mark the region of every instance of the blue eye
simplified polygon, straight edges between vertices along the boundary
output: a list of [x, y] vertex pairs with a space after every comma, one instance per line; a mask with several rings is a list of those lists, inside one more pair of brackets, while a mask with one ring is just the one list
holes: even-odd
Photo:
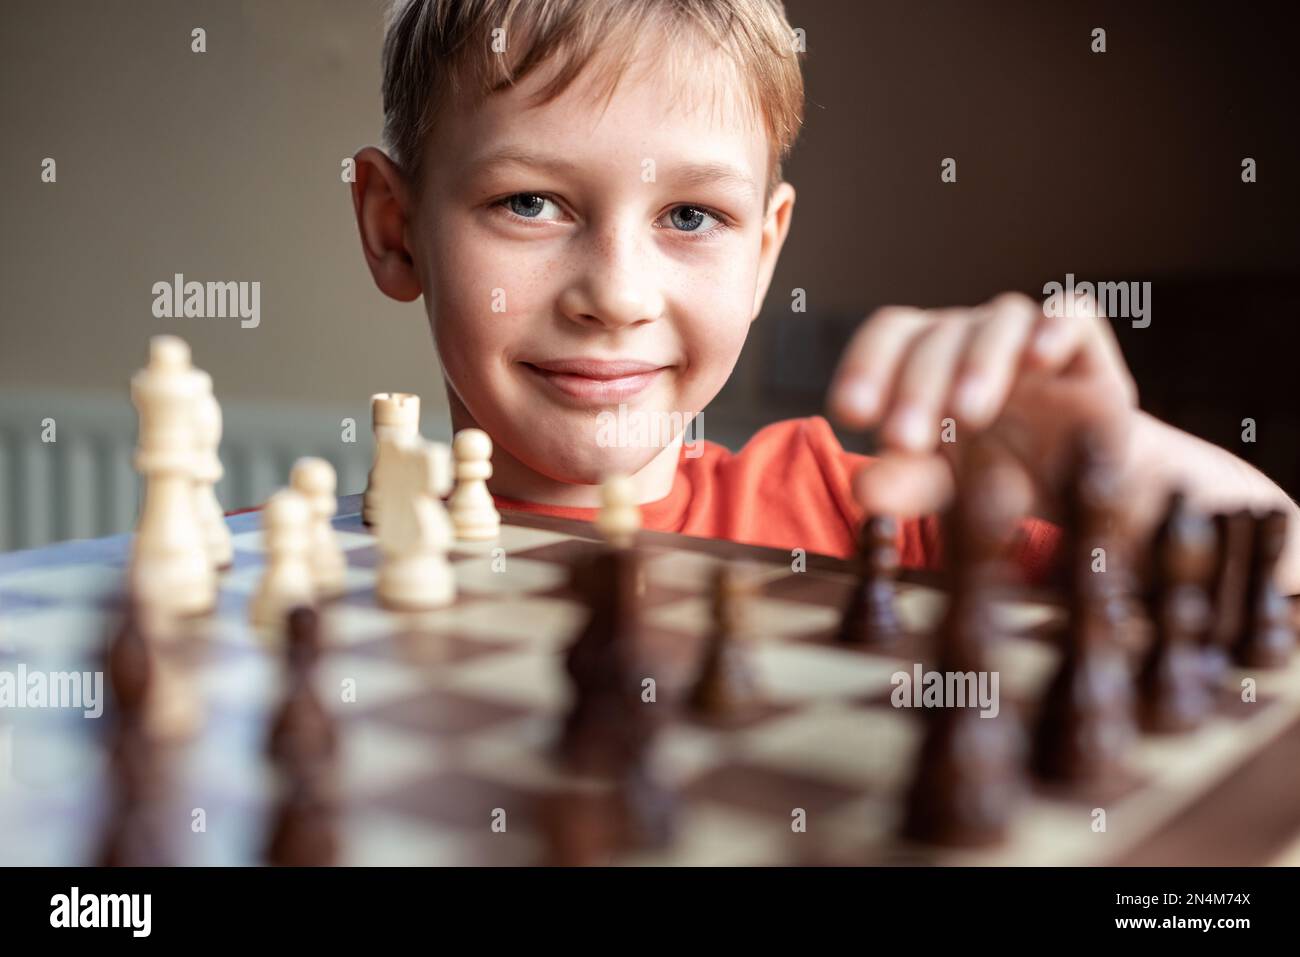
[[528, 218], [537, 218], [545, 207], [545, 199], [535, 194], [517, 194], [508, 198], [509, 208], [516, 214]]
[[681, 231], [690, 232], [698, 231], [705, 218], [716, 219], [700, 208], [692, 206], [677, 206], [670, 213], [670, 217], [675, 227]]
[[[552, 200], [542, 194], [518, 193], [498, 201], [496, 205], [503, 206], [516, 216], [525, 219], [548, 221], [560, 218], [561, 212], [557, 204]], [[546, 214], [549, 205], [550, 213]]]

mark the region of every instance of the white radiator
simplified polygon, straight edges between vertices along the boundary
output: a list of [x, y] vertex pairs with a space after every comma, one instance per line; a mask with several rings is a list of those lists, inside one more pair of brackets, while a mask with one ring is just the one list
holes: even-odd
[[[0, 551], [35, 547], [55, 541], [103, 536], [133, 529], [142, 490], [131, 465], [138, 422], [127, 393], [45, 392], [0, 390]], [[226, 511], [258, 505], [285, 483], [294, 460], [311, 454], [329, 460], [337, 470], [339, 495], [363, 491], [373, 451], [368, 398], [351, 407], [318, 408], [298, 403], [221, 401], [225, 423], [220, 454], [226, 473], [216, 492]], [[423, 435], [441, 441], [448, 441], [446, 417], [435, 408], [428, 410]], [[355, 442], [345, 442], [343, 419], [355, 419]], [[41, 440], [53, 419], [54, 442]]]

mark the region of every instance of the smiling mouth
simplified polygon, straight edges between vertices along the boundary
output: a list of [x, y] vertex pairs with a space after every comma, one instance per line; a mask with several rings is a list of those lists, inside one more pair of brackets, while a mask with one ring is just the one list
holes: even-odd
[[570, 402], [580, 405], [599, 405], [628, 400], [646, 389], [670, 367], [636, 360], [565, 359], [520, 363], [532, 377]]

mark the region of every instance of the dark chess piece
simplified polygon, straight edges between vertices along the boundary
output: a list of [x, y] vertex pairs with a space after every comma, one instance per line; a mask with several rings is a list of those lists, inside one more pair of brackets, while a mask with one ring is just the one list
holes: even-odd
[[1242, 631], [1232, 650], [1233, 660], [1240, 665], [1252, 668], [1279, 668], [1286, 664], [1295, 645], [1296, 637], [1289, 604], [1279, 591], [1274, 580], [1275, 570], [1285, 544], [1287, 533], [1286, 514], [1277, 510], [1270, 510], [1255, 519], [1246, 593], [1246, 604]]
[[707, 639], [700, 669], [689, 694], [687, 704], [692, 711], [704, 717], [721, 718], [743, 717], [754, 712], [761, 703], [759, 684], [744, 631], [744, 604], [753, 592], [742, 571], [724, 562], [715, 569], [712, 585], [712, 610], [713, 626]]
[[313, 684], [314, 666], [319, 654], [319, 622], [317, 613], [310, 608], [300, 607], [293, 610], [288, 617], [287, 674], [288, 692], [273, 720], [268, 740], [268, 754], [277, 761], [296, 767], [303, 767], [330, 761], [337, 752], [337, 734], [333, 717], [327, 711], [316, 692]]
[[1211, 609], [1211, 623], [1202, 640], [1203, 664], [1207, 686], [1213, 690], [1219, 687], [1230, 663], [1232, 650], [1243, 632], [1254, 529], [1254, 518], [1249, 510], [1243, 509], [1232, 512], [1215, 514], [1214, 519], [1216, 534], [1216, 564], [1210, 593]]
[[1172, 494], [1166, 515], [1154, 538], [1152, 552], [1152, 600], [1153, 638], [1137, 676], [1137, 701], [1139, 721], [1144, 730], [1161, 734], [1189, 730], [1202, 723], [1213, 701], [1205, 684], [1201, 643], [1210, 620], [1205, 585], [1214, 563], [1214, 538], [1210, 522], [1190, 509], [1182, 492]]
[[542, 824], [546, 842], [546, 865], [564, 867], [610, 866], [621, 846], [623, 821], [618, 805], [610, 793], [565, 792], [548, 796], [543, 803]]
[[99, 852], [96, 867], [160, 867], [173, 866], [174, 862], [158, 823], [156, 806], [149, 802], [132, 805], [118, 799], [110, 810], [104, 840]]
[[266, 851], [266, 861], [273, 866], [305, 867], [331, 867], [337, 862], [339, 851], [336, 808], [330, 779], [321, 773], [299, 774], [288, 785], [287, 792], [276, 810]]
[[[926, 728], [908, 795], [902, 831], [906, 838], [930, 844], [958, 847], [988, 846], [1003, 841], [1021, 788], [1021, 743], [1018, 729], [1005, 706], [991, 719], [976, 707], [944, 701], [944, 706], [923, 711]], [[989, 585], [998, 579], [997, 546], [1013, 517], [997, 463], [981, 454], [967, 459], [965, 474], [959, 476], [959, 496], [947, 519], [948, 566], [951, 585], [950, 600], [937, 634], [937, 668], [942, 674], [968, 673], [977, 677], [988, 674], [985, 650], [993, 641]]]
[[123, 718], [142, 715], [151, 684], [153, 669], [152, 653], [143, 626], [139, 607], [133, 599], [127, 599], [122, 619], [108, 646], [105, 665], [116, 710]]
[[640, 682], [636, 670], [640, 641], [639, 595], [640, 561], [636, 551], [629, 548], [608, 548], [577, 569], [574, 580], [592, 614], [567, 654], [566, 667], [572, 681], [575, 699], [563, 725], [560, 746], [563, 757], [580, 773], [615, 774], [636, 758], [652, 730], [650, 713], [640, 700]]
[[885, 648], [896, 644], [905, 634], [895, 608], [900, 555], [896, 540], [897, 528], [895, 520], [891, 516], [878, 515], [866, 518], [859, 531], [856, 564], [858, 577], [841, 621], [838, 640], [843, 643], [868, 647]]
[[678, 803], [676, 796], [659, 781], [642, 762], [629, 766], [618, 782], [618, 793], [622, 814], [621, 845], [635, 849], [660, 849], [670, 846], [675, 838]]
[[1115, 531], [1120, 498], [1116, 471], [1086, 438], [1080, 444], [1069, 490], [1065, 494], [1068, 621], [1064, 629], [1064, 652], [1058, 669], [1040, 703], [1031, 752], [1031, 769], [1042, 780], [1071, 784], [1102, 781], [1117, 770], [1134, 735], [1132, 685], [1123, 648], [1124, 619], [1118, 602], [1116, 578], [1124, 573]]

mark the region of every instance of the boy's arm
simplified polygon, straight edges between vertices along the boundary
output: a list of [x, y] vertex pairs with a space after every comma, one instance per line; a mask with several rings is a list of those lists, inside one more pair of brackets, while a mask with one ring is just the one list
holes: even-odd
[[1053, 493], [1067, 477], [1073, 436], [1086, 428], [1108, 445], [1126, 486], [1129, 524], [1138, 535], [1149, 532], [1161, 518], [1171, 490], [1181, 487], [1202, 510], [1281, 508], [1291, 525], [1276, 574], [1277, 586], [1287, 593], [1300, 593], [1300, 509], [1281, 489], [1261, 473], [1228, 452], [1159, 421], [1137, 409], [1137, 390], [1108, 320], [1088, 297], [1079, 297], [1062, 315], [1044, 316], [1042, 304], [1020, 294], [1006, 294], [976, 308], [936, 310], [882, 308], [865, 322], [845, 351], [828, 397], [831, 413], [847, 427], [879, 427], [883, 454], [855, 480], [855, 494], [866, 511], [910, 516], [937, 511], [954, 490], [951, 456], [964, 436], [978, 431], [996, 443], [1021, 468], [1011, 474], [1024, 512], [1050, 518], [1061, 511]]
[[1283, 510], [1288, 518], [1288, 536], [1276, 573], [1277, 586], [1286, 594], [1300, 594], [1300, 506], [1264, 474], [1230, 452], [1141, 412], [1136, 413], [1130, 439], [1128, 488], [1133, 499], [1134, 514], [1140, 531], [1147, 531], [1158, 522], [1168, 492], [1176, 487], [1185, 490], [1192, 505], [1206, 511], [1225, 511], [1240, 508]]

